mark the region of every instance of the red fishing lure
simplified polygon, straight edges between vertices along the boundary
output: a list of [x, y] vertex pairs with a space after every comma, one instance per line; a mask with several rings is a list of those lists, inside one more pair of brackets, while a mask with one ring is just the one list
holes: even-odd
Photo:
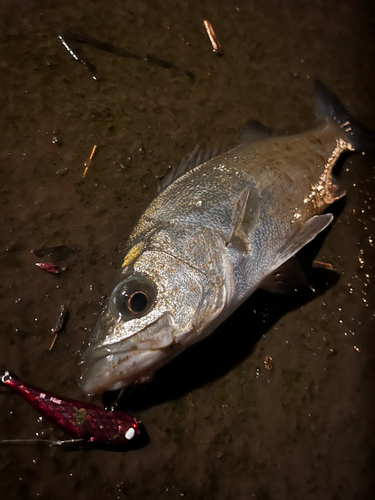
[[51, 263], [36, 263], [36, 267], [37, 266], [42, 269], [47, 271], [48, 272], [56, 274], [59, 274], [60, 272], [58, 268], [55, 264]]
[[[121, 447], [128, 443], [140, 434], [139, 422], [129, 415], [121, 411], [106, 411], [98, 406], [68, 398], [63, 398], [57, 395], [27, 385], [7, 372], [1, 378], [1, 382], [17, 393], [45, 418], [72, 438], [69, 443], [75, 442], [100, 447]], [[62, 444], [66, 441], [47, 441], [47, 444]], [[38, 442], [41, 440], [29, 440], [34, 442]], [[13, 442], [21, 442], [21, 440], [14, 440]]]

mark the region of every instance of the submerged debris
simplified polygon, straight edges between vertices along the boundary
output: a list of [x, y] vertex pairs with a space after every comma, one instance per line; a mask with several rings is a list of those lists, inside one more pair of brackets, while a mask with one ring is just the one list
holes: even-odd
[[69, 313], [67, 308], [65, 305], [61, 305], [60, 308], [60, 312], [57, 320], [54, 326], [51, 330], [52, 335], [54, 335], [52, 342], [49, 348], [50, 352], [52, 350], [56, 341], [58, 335], [62, 330]]
[[41, 248], [32, 252], [39, 258], [54, 262], [55, 261], [60, 261], [65, 260], [79, 251], [81, 249], [76, 245], [71, 246], [63, 245], [47, 248]]
[[213, 28], [211, 24], [208, 20], [204, 20], [203, 23], [212, 46], [213, 52], [220, 56], [222, 55], [222, 48], [220, 43], [217, 38]]
[[82, 178], [85, 178], [89, 168], [92, 160], [97, 148], [97, 145], [94, 145], [91, 153], [89, 158], [85, 164], [85, 168], [84, 172], [82, 176]]
[[58, 37], [61, 42], [73, 58], [85, 66], [92, 74], [94, 80], [97, 80], [98, 78], [95, 65], [90, 62], [82, 53], [82, 52], [76, 44], [74, 44], [74, 40], [69, 41], [69, 31]]
[[273, 369], [273, 361], [272, 357], [267, 355], [265, 358], [264, 365], [265, 369], [272, 371]]
[[184, 73], [190, 80], [194, 80], [195, 78], [194, 74], [181, 68], [178, 66], [168, 61], [161, 59], [155, 55], [147, 54], [143, 56], [133, 53], [122, 47], [118, 47], [110, 43], [100, 41], [81, 30], [68, 29], [58, 37], [61, 42], [71, 55], [76, 60], [85, 66], [93, 75], [93, 79], [98, 80], [99, 78], [95, 65], [90, 62], [84, 55], [78, 44], [85, 44], [90, 45], [99, 49], [116, 55], [120, 57], [133, 59], [141, 61], [143, 60], [153, 65], [163, 68]]

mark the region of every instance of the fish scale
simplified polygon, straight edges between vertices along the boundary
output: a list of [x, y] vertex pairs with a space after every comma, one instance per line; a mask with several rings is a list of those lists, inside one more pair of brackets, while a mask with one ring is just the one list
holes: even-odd
[[[155, 371], [192, 344], [206, 337], [260, 286], [272, 291], [272, 279], [300, 249], [311, 241], [332, 222], [334, 216], [323, 211], [346, 193], [333, 177], [332, 170], [342, 152], [374, 150], [374, 134], [350, 116], [335, 96], [319, 82], [315, 82], [316, 108], [321, 120], [314, 129], [292, 136], [279, 137], [260, 123], [248, 123], [242, 141], [231, 150], [209, 159], [197, 150], [162, 182], [163, 189], [143, 213], [128, 239], [121, 273], [90, 339], [82, 360], [82, 387], [85, 392], [92, 393], [119, 388], [151, 380]], [[142, 310], [133, 308], [133, 297], [142, 299]], [[293, 290], [301, 284], [288, 279]], [[302, 280], [303, 272], [294, 272], [295, 276]], [[274, 291], [283, 291], [279, 281]]]

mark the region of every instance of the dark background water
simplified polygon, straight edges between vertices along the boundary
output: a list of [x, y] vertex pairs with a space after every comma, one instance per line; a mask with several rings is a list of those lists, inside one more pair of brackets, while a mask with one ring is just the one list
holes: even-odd
[[[121, 260], [121, 251], [134, 222], [156, 193], [156, 179], [203, 140], [213, 145], [235, 139], [238, 128], [249, 116], [277, 129], [293, 132], [313, 126], [313, 80], [320, 77], [362, 122], [375, 128], [374, 9], [372, 1], [208, 2], [178, 1], [49, 1], [3, 0], [0, 5], [1, 89], [1, 224], [0, 241], [1, 289], [0, 364], [31, 383], [67, 396], [83, 398], [78, 385], [78, 352], [94, 324]], [[214, 499], [318, 499], [341, 500], [374, 498], [374, 297], [375, 186], [373, 154], [347, 159], [340, 177], [348, 189], [347, 199], [334, 208], [337, 218], [332, 228], [308, 251], [337, 268], [340, 278], [317, 286], [326, 292], [315, 297], [282, 298], [258, 292], [206, 342], [196, 346], [161, 371], [150, 386], [138, 389], [123, 403], [144, 421], [151, 441], [147, 447], [126, 453], [71, 451], [41, 447], [0, 447], [0, 494], [5, 498]], [[17, 396], [1, 393], [0, 438], [63, 437]], [[57, 36], [72, 27], [143, 56], [150, 54], [173, 63], [184, 71], [169, 70], [142, 60], [123, 58], [88, 45], [80, 48], [97, 69], [99, 81], [66, 51]], [[68, 270], [57, 277], [38, 269], [32, 250], [63, 244], [79, 246], [79, 251], [67, 260]], [[51, 330], [61, 304], [69, 304], [70, 320], [50, 353]], [[224, 49], [222, 59], [213, 54], [202, 24], [203, 19], [210, 19]], [[86, 178], [82, 180], [84, 165], [95, 143], [99, 146]], [[273, 357], [274, 370], [265, 370], [265, 356]]]

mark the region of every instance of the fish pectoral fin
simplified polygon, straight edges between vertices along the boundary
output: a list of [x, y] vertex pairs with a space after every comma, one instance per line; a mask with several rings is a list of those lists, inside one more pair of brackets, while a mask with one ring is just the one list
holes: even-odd
[[277, 134], [271, 129], [265, 126], [260, 122], [256, 120], [248, 120], [242, 127], [240, 132], [239, 143], [255, 143], [261, 140], [263, 140], [271, 137], [275, 137]]
[[333, 214], [324, 214], [312, 217], [304, 224], [296, 229], [291, 238], [284, 246], [281, 250], [273, 271], [267, 276], [259, 288], [274, 293], [295, 293], [300, 287], [308, 287], [314, 291], [307, 280], [304, 272], [300, 264], [295, 256], [296, 253], [312, 240], [332, 222], [333, 218]]
[[254, 223], [257, 206], [256, 199], [252, 198], [250, 200], [250, 193], [248, 188], [244, 188], [238, 198], [233, 209], [231, 221], [231, 226], [232, 230], [226, 243], [228, 247], [229, 245], [238, 247], [241, 251], [245, 251], [245, 253], [249, 253], [249, 237], [248, 239], [249, 232]]
[[297, 253], [302, 248], [311, 241], [333, 221], [333, 214], [327, 213], [328, 214], [318, 215], [312, 217], [292, 234], [290, 239], [280, 250], [279, 256], [274, 266], [274, 270], [278, 269], [283, 264]]
[[297, 292], [301, 287], [312, 289], [306, 278], [305, 274], [299, 262], [296, 257], [292, 257], [283, 264], [266, 278], [259, 287], [260, 289], [274, 293], [283, 294], [292, 294]]

